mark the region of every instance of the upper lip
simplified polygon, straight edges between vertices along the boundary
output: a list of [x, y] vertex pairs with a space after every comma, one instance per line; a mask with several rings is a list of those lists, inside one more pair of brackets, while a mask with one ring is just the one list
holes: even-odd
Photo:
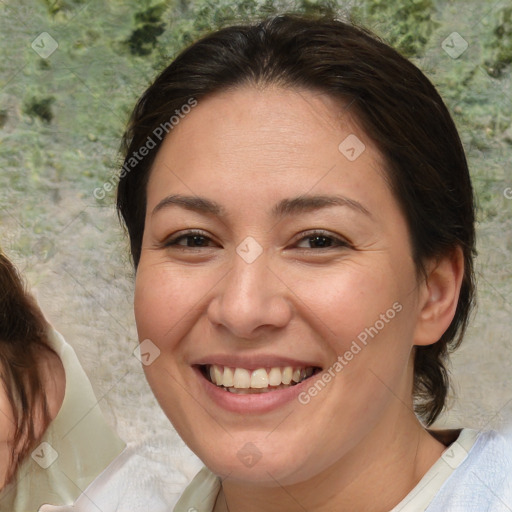
[[290, 366], [295, 368], [322, 367], [320, 363], [310, 360], [301, 360], [274, 355], [264, 355], [244, 356], [229, 354], [217, 354], [199, 358], [191, 363], [192, 366], [196, 366], [215, 365], [234, 368], [243, 368], [249, 370], [255, 370], [261, 368], [283, 367]]

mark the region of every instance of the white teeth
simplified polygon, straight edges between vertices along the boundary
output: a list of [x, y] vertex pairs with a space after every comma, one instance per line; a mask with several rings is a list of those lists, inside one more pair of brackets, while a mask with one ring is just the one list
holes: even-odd
[[267, 371], [263, 368], [252, 371], [250, 387], [258, 389], [264, 388], [268, 388], [269, 383], [269, 379]]
[[260, 391], [280, 389], [300, 382], [314, 373], [314, 367], [300, 368], [295, 368], [288, 366], [282, 368], [278, 367], [273, 367], [269, 369], [261, 368], [252, 371], [242, 368], [233, 368], [216, 365], [212, 365], [207, 368], [210, 379], [213, 384], [224, 387], [227, 390], [241, 393], [245, 390], [260, 390]]
[[293, 372], [293, 368], [289, 366], [288, 366], [284, 368], [282, 372], [282, 383], [285, 384], [290, 384], [290, 383], [292, 380]]
[[[249, 371], [245, 369], [241, 368], [236, 368], [234, 374], [234, 382], [233, 384], [235, 388], [250, 388], [251, 378]], [[215, 381], [218, 382], [220, 381]]]
[[225, 388], [225, 390], [231, 393], [236, 394], [260, 394], [273, 391], [277, 389], [285, 389], [289, 387], [290, 386], [282, 385], [283, 384], [279, 385], [280, 386], [270, 388], [254, 389], [251, 388], [247, 389], [237, 389], [233, 387], [227, 388]]
[[224, 371], [222, 381], [218, 380], [212, 382], [217, 383], [221, 383], [226, 388], [235, 386], [234, 385], [234, 374], [232, 369], [228, 367], [224, 367]]
[[216, 365], [213, 365], [214, 371], [214, 378], [213, 382], [222, 382], [223, 378], [223, 368]]
[[277, 386], [281, 384], [282, 380], [282, 373], [280, 369], [275, 367], [272, 367], [268, 375], [268, 379], [270, 387], [271, 386]]

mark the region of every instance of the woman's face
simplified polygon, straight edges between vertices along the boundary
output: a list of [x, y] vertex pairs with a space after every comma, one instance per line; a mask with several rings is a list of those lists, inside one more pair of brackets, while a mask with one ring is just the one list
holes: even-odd
[[419, 289], [405, 220], [385, 180], [383, 160], [373, 144], [350, 116], [350, 110], [322, 94], [276, 88], [257, 89], [248, 86], [204, 98], [184, 117], [165, 140], [155, 160], [147, 188], [147, 208], [141, 257], [136, 276], [135, 310], [139, 339], [146, 340], [146, 376], [161, 406], [189, 447], [217, 474], [268, 485], [297, 483], [318, 475], [340, 461], [364, 439], [389, 430], [402, 416], [411, 415], [412, 351], [419, 308]]

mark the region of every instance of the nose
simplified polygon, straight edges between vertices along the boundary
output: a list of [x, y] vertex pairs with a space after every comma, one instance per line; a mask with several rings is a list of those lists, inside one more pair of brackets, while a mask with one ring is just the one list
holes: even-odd
[[211, 323], [217, 326], [221, 326], [228, 330], [233, 337], [250, 340], [261, 336], [263, 332], [286, 326], [292, 317], [292, 309], [289, 297], [289, 291], [283, 279], [269, 267], [266, 250], [255, 261], [248, 263], [237, 254], [234, 255], [232, 267], [218, 285], [217, 292], [210, 302], [208, 309], [208, 316]]

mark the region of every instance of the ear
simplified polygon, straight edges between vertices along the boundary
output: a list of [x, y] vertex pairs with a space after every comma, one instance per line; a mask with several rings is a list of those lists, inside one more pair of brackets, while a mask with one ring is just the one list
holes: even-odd
[[421, 284], [418, 320], [416, 326], [414, 340], [414, 345], [429, 345], [437, 342], [448, 328], [456, 312], [464, 271], [464, 258], [462, 249], [458, 246], [450, 253], [429, 263], [427, 267], [427, 277]]

